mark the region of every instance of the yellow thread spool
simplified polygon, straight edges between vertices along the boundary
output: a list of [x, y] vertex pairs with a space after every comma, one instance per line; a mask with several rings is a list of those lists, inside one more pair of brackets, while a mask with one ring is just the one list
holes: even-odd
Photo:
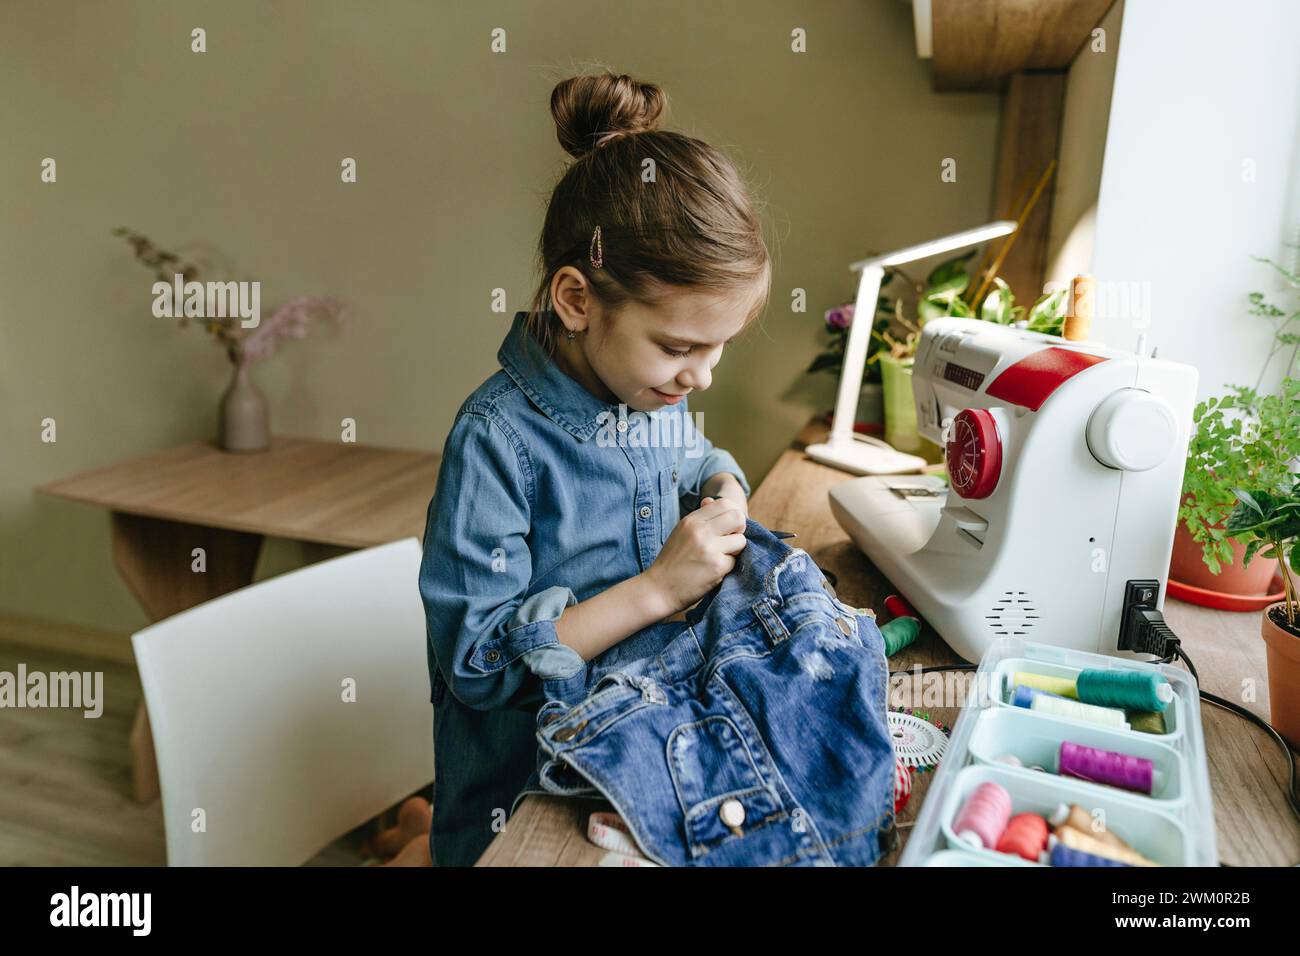
[[1075, 700], [1078, 699], [1075, 679], [1044, 675], [1027, 672], [1015, 672], [1013, 676], [1013, 684], [1026, 686]]

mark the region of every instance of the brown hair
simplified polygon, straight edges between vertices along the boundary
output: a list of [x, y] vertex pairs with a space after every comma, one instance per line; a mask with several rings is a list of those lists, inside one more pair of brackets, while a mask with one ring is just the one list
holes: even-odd
[[[556, 272], [567, 264], [582, 272], [602, 306], [613, 316], [629, 299], [652, 306], [670, 286], [723, 293], [767, 275], [769, 279], [749, 322], [766, 308], [770, 287], [770, 259], [756, 212], [740, 174], [726, 157], [703, 141], [657, 128], [667, 100], [660, 87], [609, 72], [565, 78], [552, 91], [550, 105], [561, 147], [576, 158], [556, 185], [550, 199], [539, 244], [542, 279], [534, 294], [526, 324], [550, 354], [563, 329], [554, 313], [549, 289]], [[595, 226], [600, 226], [603, 268], [593, 268], [589, 256]], [[653, 160], [654, 181], [642, 181], [647, 158]]]

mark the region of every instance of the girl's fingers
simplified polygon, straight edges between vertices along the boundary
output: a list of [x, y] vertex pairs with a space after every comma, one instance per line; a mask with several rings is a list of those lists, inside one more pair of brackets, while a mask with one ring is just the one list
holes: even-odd
[[721, 536], [719, 539], [723, 553], [731, 555], [739, 553], [746, 546], [748, 538], [742, 533], [732, 533]]

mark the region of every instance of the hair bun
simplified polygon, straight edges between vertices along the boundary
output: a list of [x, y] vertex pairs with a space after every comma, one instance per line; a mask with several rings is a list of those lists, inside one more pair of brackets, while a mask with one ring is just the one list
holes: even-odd
[[656, 84], [638, 82], [625, 74], [604, 73], [570, 77], [557, 84], [551, 95], [551, 110], [557, 129], [557, 139], [566, 152], [578, 159], [620, 136], [658, 129], [658, 120], [666, 105], [666, 96]]

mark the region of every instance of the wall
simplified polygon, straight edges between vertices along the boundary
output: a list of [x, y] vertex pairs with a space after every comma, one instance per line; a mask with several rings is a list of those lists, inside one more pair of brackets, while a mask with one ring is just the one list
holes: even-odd
[[[1224, 383], [1255, 384], [1272, 335], [1264, 320], [1247, 314], [1246, 294], [1254, 289], [1276, 294], [1282, 283], [1252, 255], [1283, 259], [1297, 238], [1296, 167], [1300, 160], [1300, 61], [1294, 44], [1300, 33], [1300, 5], [1288, 0], [1243, 0], [1230, 4], [1206, 0], [1189, 0], [1176, 6], [1151, 0], [1129, 0], [1125, 7], [1098, 204], [1093, 270], [1098, 279], [1148, 284], [1151, 313], [1147, 344], [1159, 346], [1159, 357], [1190, 363], [1200, 369], [1199, 397], [1222, 392]], [[1132, 347], [1140, 330], [1133, 315], [1097, 315], [1093, 335], [1113, 345]], [[1281, 371], [1275, 366], [1263, 380], [1266, 387], [1276, 385]]]
[[1078, 53], [1068, 71], [1058, 150], [1058, 165], [1053, 182], [1052, 213], [1045, 284], [1067, 284], [1073, 275], [1091, 272], [1097, 203], [1109, 120], [1116, 61], [1121, 40], [1120, 31], [1124, 2], [1117, 0], [1098, 26], [1103, 32], [1097, 43], [1091, 36]]
[[[343, 417], [357, 420], [359, 442], [439, 450], [460, 401], [490, 373], [511, 312], [524, 306], [534, 283], [534, 248], [549, 191], [568, 159], [556, 143], [547, 103], [554, 82], [592, 59], [664, 85], [670, 96], [669, 126], [714, 142], [737, 159], [756, 186], [777, 260], [771, 307], [761, 327], [728, 351], [709, 391], [691, 406], [705, 414], [705, 431], [759, 480], [808, 417], [833, 405], [834, 380], [801, 374], [822, 343], [820, 312], [854, 294], [851, 260], [986, 220], [998, 105], [994, 95], [933, 95], [927, 65], [915, 56], [909, 7], [894, 0], [659, 2], [476, 3], [172, 2], [86, 2], [0, 5], [0, 125], [7, 133], [0, 163], [9, 225], [0, 236], [0, 610], [128, 631], [146, 622], [110, 564], [107, 515], [99, 509], [32, 494], [45, 481], [215, 433], [215, 408], [230, 373], [224, 358], [200, 333], [151, 316], [150, 277], [111, 228], [131, 225], [162, 245], [224, 261], [233, 275], [262, 280], [263, 308], [300, 293], [334, 294], [352, 306], [346, 331], [292, 342], [255, 372], [277, 432], [336, 440]], [[296, 563], [295, 549], [270, 543], [259, 576]], [[341, 158], [358, 159], [358, 183], [340, 183]], [[490, 311], [491, 290], [507, 289], [508, 315]], [[507, 29], [507, 53], [488, 50], [493, 27]], [[38, 179], [44, 157], [57, 158], [58, 183]], [[958, 182], [940, 182], [940, 162], [958, 159]], [[207, 53], [190, 52], [190, 30], [207, 30]], [[791, 30], [806, 29], [808, 53], [791, 53]], [[41, 443], [40, 421], [55, 418], [58, 442]], [[790, 311], [794, 288], [807, 290], [808, 312]]]

